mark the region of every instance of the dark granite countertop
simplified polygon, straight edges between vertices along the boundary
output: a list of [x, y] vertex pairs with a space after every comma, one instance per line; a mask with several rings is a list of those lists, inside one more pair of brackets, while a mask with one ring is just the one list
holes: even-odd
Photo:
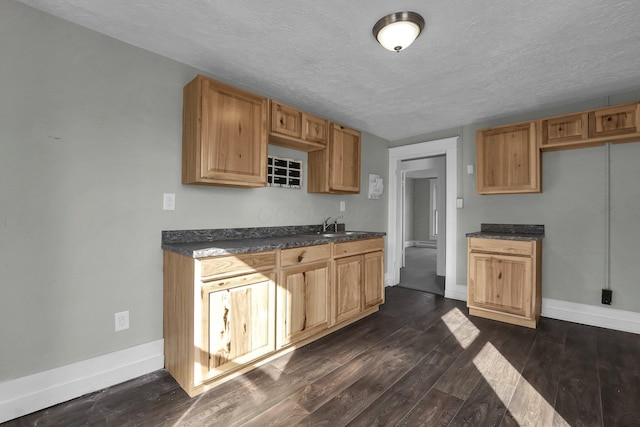
[[524, 241], [539, 240], [544, 239], [544, 225], [514, 224], [486, 224], [482, 223], [480, 232], [467, 233], [466, 236], [469, 237], [508, 240], [520, 240]]
[[324, 234], [318, 234], [321, 226], [299, 226], [221, 229], [162, 231], [162, 249], [170, 251], [193, 258], [199, 258], [223, 255], [265, 251], [316, 245], [337, 242], [367, 239], [385, 236], [387, 233], [380, 232], [358, 231], [344, 231], [344, 224], [339, 224], [341, 231], [334, 233], [330, 231]]

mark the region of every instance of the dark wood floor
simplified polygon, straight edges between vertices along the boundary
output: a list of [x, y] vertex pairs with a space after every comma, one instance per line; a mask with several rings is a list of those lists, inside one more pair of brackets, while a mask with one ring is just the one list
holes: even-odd
[[158, 371], [142, 377], [9, 422], [7, 426], [277, 426], [281, 425], [380, 426], [634, 426], [640, 425], [640, 336], [543, 318], [538, 329], [533, 330], [468, 316], [464, 303], [402, 288], [387, 288], [387, 302], [378, 313], [195, 398], [189, 398], [165, 371]]

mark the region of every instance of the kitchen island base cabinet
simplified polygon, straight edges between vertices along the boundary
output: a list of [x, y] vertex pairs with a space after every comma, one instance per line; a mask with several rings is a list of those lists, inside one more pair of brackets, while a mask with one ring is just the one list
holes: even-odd
[[533, 328], [537, 326], [540, 317], [541, 305], [541, 284], [540, 277], [541, 241], [516, 241], [493, 239], [470, 238], [468, 257], [468, 299], [467, 304], [470, 314], [477, 316]]

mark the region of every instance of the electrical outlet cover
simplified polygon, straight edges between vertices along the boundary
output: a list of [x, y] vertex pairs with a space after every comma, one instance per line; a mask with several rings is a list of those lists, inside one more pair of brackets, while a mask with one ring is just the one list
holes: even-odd
[[127, 311], [123, 311], [125, 312], [121, 312], [115, 313], [115, 330], [116, 332], [128, 329], [129, 327], [129, 312]]

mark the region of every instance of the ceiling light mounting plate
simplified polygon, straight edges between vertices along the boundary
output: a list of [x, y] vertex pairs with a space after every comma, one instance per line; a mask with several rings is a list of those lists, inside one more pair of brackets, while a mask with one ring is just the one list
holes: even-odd
[[407, 48], [420, 34], [424, 28], [425, 22], [422, 16], [415, 12], [405, 11], [403, 12], [398, 12], [387, 15], [377, 21], [372, 30], [374, 38], [384, 47], [389, 50], [398, 52]]

